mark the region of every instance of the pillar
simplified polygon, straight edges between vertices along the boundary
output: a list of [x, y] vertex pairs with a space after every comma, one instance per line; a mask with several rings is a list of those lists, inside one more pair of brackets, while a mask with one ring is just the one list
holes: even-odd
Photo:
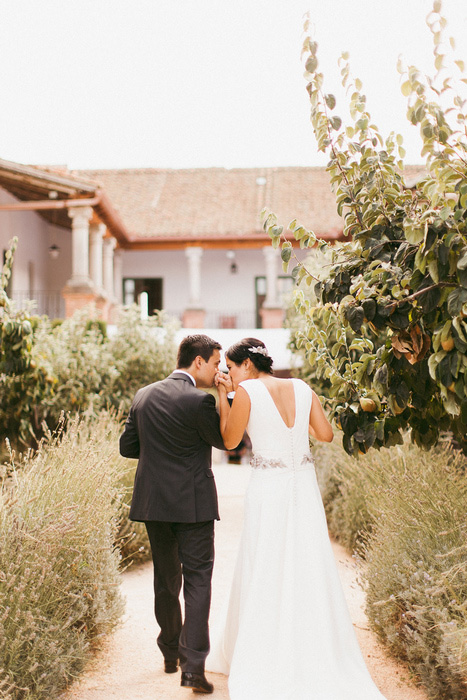
[[117, 248], [114, 252], [114, 293], [117, 304], [122, 304], [123, 300], [123, 253], [122, 249]]
[[189, 276], [189, 299], [188, 308], [184, 311], [183, 318], [183, 326], [186, 328], [203, 328], [205, 320], [205, 311], [201, 307], [201, 260], [203, 252], [203, 248], [196, 246], [185, 248], [185, 254], [188, 260]]
[[265, 258], [266, 272], [266, 297], [260, 312], [263, 328], [282, 328], [284, 312], [277, 297], [277, 266], [279, 259], [279, 251], [271, 246], [263, 248], [263, 254]]
[[93, 213], [92, 207], [72, 207], [68, 209], [68, 213], [72, 221], [72, 275], [66, 286], [69, 288], [82, 288], [92, 291], [93, 287], [91, 279], [89, 275], [89, 222]]
[[91, 225], [89, 238], [90, 242], [89, 269], [90, 276], [97, 292], [102, 294], [103, 288], [103, 239], [106, 229], [105, 224]]
[[110, 301], [114, 299], [114, 249], [116, 245], [116, 240], [110, 237], [103, 240], [103, 283], [104, 289]]
[[62, 291], [62, 295], [65, 305], [65, 314], [67, 318], [73, 315], [75, 311], [95, 302], [95, 288], [89, 274], [89, 222], [93, 214], [92, 207], [69, 207], [68, 214], [72, 221], [72, 274]]

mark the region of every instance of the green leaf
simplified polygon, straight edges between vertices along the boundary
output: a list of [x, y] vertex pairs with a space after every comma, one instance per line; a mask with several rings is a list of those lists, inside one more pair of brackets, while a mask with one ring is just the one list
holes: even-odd
[[284, 246], [281, 251], [281, 258], [283, 262], [288, 263], [290, 260], [292, 252], [292, 248], [289, 242], [289, 245], [284, 244]]
[[293, 221], [289, 223], [288, 228], [289, 230], [293, 232], [296, 229], [297, 225], [297, 219], [294, 219]]
[[307, 60], [305, 66], [306, 70], [310, 73], [314, 73], [316, 70], [318, 66], [318, 60], [315, 55], [311, 55]]
[[359, 332], [361, 327], [363, 323], [365, 314], [363, 308], [358, 306], [350, 306], [345, 309], [345, 314], [350, 326], [355, 332]]
[[436, 259], [435, 259], [428, 263], [427, 267], [431, 277], [434, 283], [438, 283], [439, 281], [438, 264]]
[[280, 245], [280, 237], [273, 237], [271, 242], [274, 249], [278, 249]]
[[402, 94], [406, 97], [407, 97], [411, 94], [412, 90], [412, 86], [410, 81], [404, 81], [406, 82], [402, 83], [401, 90]]
[[444, 386], [449, 387], [453, 381], [453, 377], [451, 373], [451, 367], [449, 354], [445, 356], [441, 361], [438, 366], [437, 370], [439, 378], [441, 382]]
[[439, 304], [441, 295], [440, 288], [431, 289], [424, 294], [419, 297], [419, 303], [425, 314], [427, 314], [434, 310]]
[[443, 67], [443, 59], [446, 57], [442, 54], [438, 54], [435, 59], [435, 60], [434, 64], [437, 71], [440, 71]]
[[342, 124], [342, 122], [341, 118], [337, 116], [333, 116], [329, 121], [330, 121], [331, 126], [335, 131], [339, 130]]
[[457, 316], [460, 312], [464, 303], [467, 302], [467, 289], [459, 287], [453, 290], [448, 296], [447, 301], [448, 312], [452, 317]]
[[427, 123], [422, 129], [422, 133], [425, 138], [429, 139], [433, 137], [434, 135], [434, 131], [433, 126], [429, 123]]
[[336, 99], [334, 95], [332, 94], [327, 94], [325, 97], [325, 101], [328, 108], [332, 110], [335, 108], [336, 104]]
[[273, 226], [270, 231], [270, 235], [273, 237], [279, 236], [280, 237], [283, 232], [283, 226]]
[[377, 370], [374, 376], [373, 382], [376, 389], [379, 393], [383, 395], [387, 391], [388, 381], [388, 367], [385, 363]]
[[291, 274], [291, 275], [295, 281], [296, 279], [300, 269], [300, 265], [298, 264], [292, 269]]
[[425, 232], [425, 228], [419, 225], [417, 226], [413, 223], [404, 223], [404, 231], [406, 239], [409, 243], [416, 245], [420, 243], [424, 240]]

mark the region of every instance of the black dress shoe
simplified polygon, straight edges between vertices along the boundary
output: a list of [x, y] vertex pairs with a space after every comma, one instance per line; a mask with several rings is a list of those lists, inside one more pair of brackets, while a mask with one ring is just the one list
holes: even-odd
[[164, 667], [165, 673], [176, 673], [178, 669], [178, 660], [167, 660], [167, 658], [164, 662]]
[[213, 684], [209, 682], [206, 678], [204, 674], [199, 674], [188, 672], [182, 672], [181, 681], [181, 686], [188, 687], [192, 688], [194, 692], [201, 693], [211, 694], [214, 690]]

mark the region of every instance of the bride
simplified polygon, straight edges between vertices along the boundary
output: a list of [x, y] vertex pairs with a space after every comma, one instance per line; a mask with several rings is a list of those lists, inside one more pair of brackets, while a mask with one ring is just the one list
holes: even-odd
[[[300, 379], [279, 379], [272, 376], [272, 361], [262, 341], [247, 337], [231, 347], [225, 355], [230, 377], [221, 375], [218, 382], [222, 434], [226, 448], [236, 448], [246, 428], [253, 444], [252, 473], [245, 499], [244, 526], [224, 628], [207, 661], [208, 670], [229, 674], [230, 700], [384, 700], [368, 673], [356, 639], [340, 583], [328, 535], [326, 521], [309, 447], [309, 433], [318, 440], [330, 442], [334, 434], [315, 393]], [[226, 394], [233, 389], [237, 390], [231, 408]]]

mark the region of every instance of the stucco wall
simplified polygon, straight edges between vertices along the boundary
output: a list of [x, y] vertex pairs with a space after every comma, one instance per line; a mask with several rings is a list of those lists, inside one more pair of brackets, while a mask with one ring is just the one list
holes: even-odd
[[[30, 277], [29, 264], [33, 265], [34, 288], [38, 289], [47, 276], [47, 263], [45, 250], [47, 245], [47, 225], [35, 212], [0, 211], [0, 247], [2, 251], [9, 247], [9, 242], [14, 236], [18, 236], [18, 243], [15, 255], [12, 280], [12, 288], [13, 292], [22, 291], [29, 291], [30, 283]], [[0, 188], [0, 204], [8, 204], [17, 200], [11, 195]]]
[[[227, 257], [227, 250], [207, 250], [203, 251], [201, 262], [201, 305], [208, 312], [255, 311], [255, 276], [265, 276], [265, 258], [261, 249], [235, 251], [236, 275], [230, 272], [231, 259]], [[182, 312], [189, 304], [188, 260], [183, 249], [176, 251], [123, 251], [123, 277], [155, 278], [159, 277], [163, 279], [163, 306], [169, 311]], [[281, 274], [280, 260], [276, 271]]]
[[71, 260], [71, 230], [49, 225], [46, 224], [48, 237], [47, 242], [47, 249], [53, 244], [59, 246], [60, 251], [58, 258], [54, 260], [47, 256], [47, 289], [51, 291], [61, 291], [70, 278], [72, 273]]
[[[12, 280], [12, 293], [15, 295], [33, 292], [44, 292], [59, 291], [64, 285], [71, 273], [71, 242], [70, 231], [50, 225], [34, 211], [0, 211], [0, 254], [9, 247], [9, 243], [15, 235], [18, 239], [18, 243], [15, 255]], [[17, 201], [12, 195], [0, 188], [0, 204], [8, 204]], [[47, 250], [53, 242], [60, 247], [60, 254], [57, 260], [51, 260]]]

